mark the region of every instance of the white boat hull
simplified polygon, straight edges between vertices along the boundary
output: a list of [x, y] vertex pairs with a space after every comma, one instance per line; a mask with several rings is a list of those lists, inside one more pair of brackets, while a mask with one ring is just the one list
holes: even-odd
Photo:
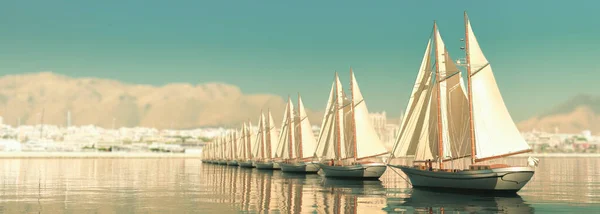
[[274, 169], [273, 166], [273, 162], [254, 162], [254, 166], [255, 165], [257, 169]]
[[282, 162], [278, 164], [281, 166], [281, 170], [284, 172], [299, 173], [316, 173], [319, 171], [320, 167], [319, 167], [318, 163], [312, 162], [289, 163], [282, 163]]
[[392, 167], [401, 169], [409, 178], [413, 187], [418, 188], [438, 188], [453, 189], [457, 190], [460, 189], [481, 191], [514, 192], [518, 191], [527, 184], [534, 174], [535, 170], [531, 167], [507, 167], [483, 170], [468, 170], [456, 172], [449, 172], [422, 170], [407, 166], [389, 165]]
[[240, 167], [249, 168], [253, 168], [254, 166], [253, 167], [253, 162], [251, 161], [239, 161], [238, 163]]
[[387, 167], [384, 163], [375, 163], [359, 164], [343, 166], [328, 166], [330, 165], [320, 163], [319, 165], [322, 170], [322, 175], [326, 177], [336, 178], [357, 179], [378, 179], [382, 176], [385, 171]]

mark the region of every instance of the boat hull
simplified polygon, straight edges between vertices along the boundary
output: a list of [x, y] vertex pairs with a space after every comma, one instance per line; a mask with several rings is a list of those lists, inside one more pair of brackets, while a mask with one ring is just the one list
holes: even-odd
[[273, 166], [273, 162], [254, 162], [254, 166], [255, 165], [257, 169], [272, 169], [270, 170], [274, 169]]
[[238, 162], [235, 160], [229, 160], [231, 161], [227, 161], [227, 165], [230, 166], [238, 166]]
[[288, 173], [316, 173], [318, 172], [320, 168], [318, 164], [319, 163], [307, 162], [300, 162], [298, 163], [279, 163], [280, 166], [282, 171]]
[[382, 163], [374, 163], [358, 164], [343, 166], [330, 166], [326, 164], [319, 164], [322, 171], [322, 175], [326, 177], [345, 179], [366, 179], [364, 180], [373, 179], [379, 179], [387, 169], [386, 165]]
[[479, 170], [470, 170], [455, 172], [432, 171], [419, 169], [407, 166], [389, 165], [392, 167], [401, 169], [409, 178], [413, 187], [425, 189], [435, 189], [442, 188], [445, 190], [474, 190], [480, 192], [496, 192], [515, 193], [528, 183], [534, 174], [535, 170], [531, 167], [506, 167], [493, 169]]
[[249, 168], [253, 168], [254, 166], [253, 167], [253, 162], [251, 161], [239, 161], [238, 163], [240, 167]]

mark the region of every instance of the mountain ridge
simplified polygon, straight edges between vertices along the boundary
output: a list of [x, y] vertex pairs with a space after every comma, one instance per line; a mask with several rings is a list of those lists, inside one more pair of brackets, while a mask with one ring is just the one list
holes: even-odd
[[518, 128], [522, 131], [532, 131], [534, 130], [547, 132], [572, 133], [580, 133], [584, 130], [589, 130], [594, 134], [600, 134], [600, 96], [587, 94], [579, 94], [556, 106], [538, 115], [518, 123]]
[[[244, 94], [239, 87], [229, 84], [216, 82], [202, 83], [194, 85], [186, 83], [172, 83], [161, 86], [125, 83], [116, 80], [97, 78], [74, 78], [49, 72], [41, 72], [13, 75], [0, 76], [0, 114], [7, 124], [16, 125], [20, 119], [21, 124], [40, 124], [40, 113], [44, 111], [44, 124], [65, 125], [67, 122], [67, 111], [71, 112], [71, 125], [87, 125], [92, 124], [108, 128], [112, 127], [114, 118], [115, 127], [148, 126], [146, 127], [184, 129], [211, 126], [220, 126], [239, 127], [242, 122], [252, 121], [256, 123], [261, 110], [265, 112], [270, 109], [277, 125], [281, 122], [285, 102], [282, 97], [270, 94]], [[322, 116], [318, 112], [307, 109], [307, 113], [312, 124], [319, 125]]]

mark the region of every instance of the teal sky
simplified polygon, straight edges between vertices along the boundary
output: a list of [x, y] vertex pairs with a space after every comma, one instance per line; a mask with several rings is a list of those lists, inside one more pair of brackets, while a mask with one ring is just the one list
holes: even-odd
[[92, 1], [34, 0], [30, 1], [1, 1], [0, 6], [0, 75], [48, 71], [75, 77], [91, 77], [110, 78], [132, 83], [159, 85], [175, 82], [203, 83], [208, 82], [224, 82], [239, 86], [244, 93], [269, 93], [286, 96], [300, 91], [308, 108], [324, 109], [334, 71], [341, 72], [342, 81], [347, 84], [349, 67], [353, 67], [371, 112], [386, 110], [390, 116], [397, 116], [406, 105], [432, 26], [433, 19], [437, 21], [452, 58], [462, 57], [460, 38], [464, 37], [463, 11], [467, 9], [472, 24], [483, 50], [493, 67], [501, 91], [514, 120], [522, 120], [580, 93], [598, 94], [600, 90], [600, 67], [597, 61], [600, 48], [599, 1], [557, 1], [543, 0], [521, 1], [364, 1], [359, 0], [331, 1], [244, 1], [187, 1], [115, 0]]

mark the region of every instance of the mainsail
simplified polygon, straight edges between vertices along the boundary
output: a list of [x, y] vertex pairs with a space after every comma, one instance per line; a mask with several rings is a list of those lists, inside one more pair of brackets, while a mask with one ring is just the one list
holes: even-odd
[[292, 131], [291, 126], [293, 126], [292, 122], [291, 117], [292, 106], [291, 100], [288, 96], [288, 102], [284, 111], [283, 119], [279, 135], [277, 149], [277, 157], [285, 159], [289, 159], [294, 155], [290, 153], [290, 147], [291, 149], [293, 144]]
[[501, 156], [519, 153], [529, 152], [530, 148], [521, 135], [510, 115], [504, 103], [493, 74], [491, 66], [484, 55], [472, 30], [471, 25], [467, 17], [465, 17], [467, 35], [467, 51], [470, 63], [469, 64], [471, 71], [471, 85], [473, 108], [472, 115], [474, 122], [476, 156], [478, 161], [482, 161], [488, 159]]
[[335, 123], [335, 115], [337, 110], [335, 98], [335, 90], [336, 84], [334, 81], [331, 88], [330, 93], [323, 117], [317, 142], [317, 147], [315, 152], [315, 156], [319, 158], [327, 159], [331, 159], [335, 157], [334, 150], [333, 142], [335, 142], [335, 129], [334, 131]]
[[354, 157], [359, 159], [377, 156], [387, 153], [387, 151], [383, 145], [371, 123], [371, 121], [367, 107], [353, 72], [351, 71], [352, 109], [354, 117], [353, 126], [354, 124], [353, 130], [355, 138], [354, 143], [356, 147], [356, 153]]
[[276, 130], [274, 121], [271, 113], [269, 109], [268, 114], [268, 118], [266, 126], [266, 132], [265, 136], [267, 149], [267, 153], [266, 153], [268, 158], [272, 158], [276, 157], [276, 149], [278, 141], [277, 140], [279, 134], [279, 130]]
[[312, 157], [315, 151], [317, 143], [313, 133], [311, 125], [307, 115], [300, 95], [298, 95], [298, 112], [299, 124], [296, 125], [300, 131], [296, 133], [297, 137], [299, 146], [298, 146], [300, 151], [297, 156], [299, 158], [305, 158]]
[[[431, 46], [432, 40], [429, 39], [426, 49], [408, 104], [405, 117], [403, 117], [400, 132], [396, 141], [393, 153], [395, 157], [417, 156], [417, 145], [423, 140], [429, 140], [423, 136], [428, 136], [428, 130], [425, 118], [428, 117], [428, 107], [430, 106], [431, 80]], [[431, 157], [431, 155], [426, 155], [422, 153], [421, 158]], [[430, 151], [421, 151], [430, 153]]]
[[337, 72], [336, 71], [335, 77], [336, 99], [335, 97], [336, 102], [335, 104], [336, 108], [335, 113], [336, 114], [334, 128], [335, 137], [337, 146], [334, 147], [335, 155], [337, 159], [343, 159], [349, 156], [348, 154], [346, 136], [347, 132], [345, 129], [347, 127], [345, 121], [346, 121], [345, 114], [347, 109], [344, 108], [347, 100], [343, 90], [342, 85], [339, 79]]

